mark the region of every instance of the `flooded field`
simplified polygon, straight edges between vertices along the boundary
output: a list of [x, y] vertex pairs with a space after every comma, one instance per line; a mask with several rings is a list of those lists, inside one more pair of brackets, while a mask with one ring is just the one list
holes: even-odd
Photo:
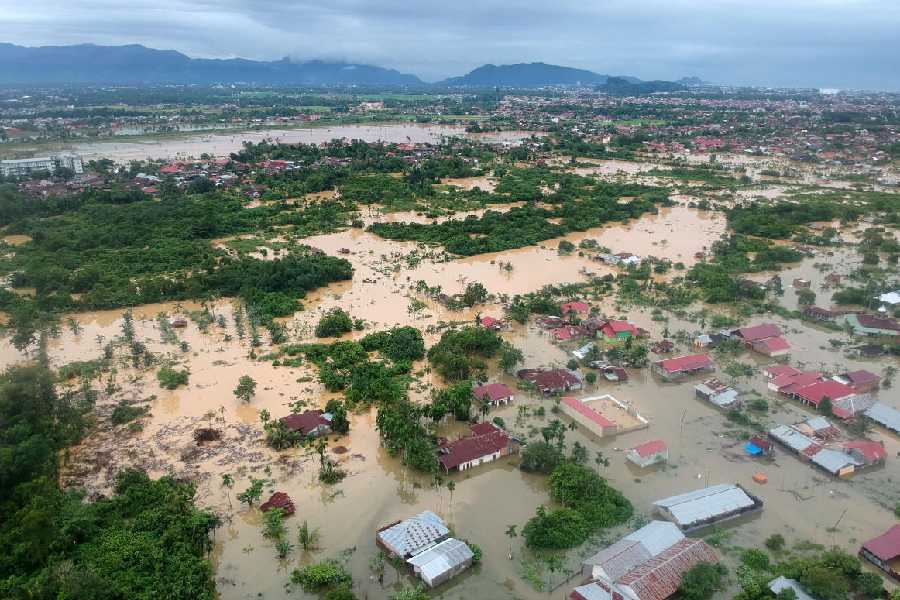
[[240, 150], [244, 141], [256, 143], [266, 140], [282, 143], [312, 143], [317, 144], [335, 139], [360, 139], [368, 142], [415, 143], [437, 143], [444, 136], [469, 136], [487, 143], [503, 143], [514, 144], [530, 136], [532, 132], [509, 131], [493, 133], [466, 134], [464, 126], [400, 124], [378, 125], [349, 125], [326, 127], [283, 128], [171, 136], [135, 141], [107, 141], [76, 143], [68, 148], [82, 156], [85, 161], [100, 158], [107, 158], [124, 164], [131, 160], [197, 158], [204, 153], [216, 156], [226, 155]]
[[[540, 599], [549, 597], [522, 577], [529, 557], [521, 539], [505, 535], [508, 525], [522, 526], [548, 498], [544, 477], [522, 473], [510, 457], [451, 476], [456, 489], [436, 488], [380, 448], [374, 410], [353, 415], [348, 437], [330, 436], [329, 455], [349, 474], [333, 487], [318, 483], [318, 457], [300, 448], [279, 453], [266, 448], [258, 415], [266, 409], [274, 419], [289, 413], [288, 404], [303, 399], [312, 408], [322, 407], [331, 396], [316, 380], [314, 368], [274, 366], [270, 360], [252, 358], [248, 340], [239, 340], [234, 326], [234, 302], [220, 299], [209, 306], [227, 326], [211, 324], [205, 334], [193, 320], [176, 330], [177, 342], [164, 342], [157, 315], [173, 317], [201, 309], [197, 303], [149, 305], [134, 308], [135, 336], [152, 350], [191, 372], [187, 386], [174, 390], [161, 389], [153, 370], [135, 370], [127, 361], [116, 365], [115, 382], [120, 389], [112, 397], [101, 391], [98, 430], [70, 453], [63, 480], [95, 494], [108, 492], [111, 478], [124, 465], [142, 466], [154, 477], [168, 472], [197, 482], [199, 505], [213, 508], [226, 520], [216, 534], [213, 557], [221, 599], [314, 598], [287, 586], [290, 571], [298, 565], [343, 555], [352, 573], [359, 598], [387, 599], [399, 584], [412, 581], [406, 573], [397, 573], [388, 565], [383, 586], [368, 566], [375, 553], [374, 532], [385, 524], [430, 509], [445, 519], [458, 536], [478, 544], [484, 552], [483, 564], [434, 591], [441, 598]], [[633, 502], [640, 517], [649, 517], [655, 499], [722, 482], [739, 482], [765, 501], [760, 515], [726, 525], [726, 545], [759, 546], [772, 532], [788, 538], [837, 545], [855, 553], [860, 541], [879, 533], [894, 522], [893, 506], [900, 499], [900, 439], [876, 429], [872, 439], [884, 441], [889, 455], [888, 465], [847, 481], [834, 481], [780, 449], [772, 462], [751, 461], [723, 413], [694, 397], [694, 380], [665, 384], [646, 370], [629, 370], [629, 381], [612, 384], [603, 380], [578, 393], [580, 396], [611, 394], [649, 419], [650, 427], [614, 438], [597, 438], [581, 428], [566, 434], [567, 445], [582, 442], [593, 457], [598, 450], [611, 461], [601, 472]], [[367, 322], [354, 337], [396, 325], [412, 324], [422, 330], [443, 321], [472, 321], [476, 314], [502, 316], [500, 302], [453, 313], [414, 292], [419, 279], [448, 293], [462, 292], [467, 282], [480, 281], [496, 296], [529, 292], [548, 284], [581, 281], [585, 274], [613, 272], [611, 268], [576, 252], [562, 257], [557, 251], [558, 240], [547, 240], [543, 245], [448, 261], [436, 249], [384, 240], [360, 229], [305, 238], [302, 243], [347, 258], [356, 270], [352, 281], [335, 283], [304, 299], [305, 309], [285, 321], [291, 342], [311, 341], [313, 326], [324, 311], [338, 306]], [[615, 224], [570, 235], [565, 238], [574, 243], [590, 238], [614, 251], [665, 257], [688, 266], [726, 229], [723, 215], [674, 205], [625, 224]], [[286, 520], [292, 540], [304, 519], [321, 532], [318, 550], [297, 550], [286, 560], [278, 560], [271, 542], [263, 536], [259, 508], [247, 508], [235, 496], [248, 486], [250, 476], [272, 481], [264, 493], [286, 491], [297, 506], [297, 514]], [[71, 315], [78, 327], [64, 326], [47, 348], [53, 365], [101, 357], [104, 344], [122, 334], [122, 310]], [[849, 360], [828, 341], [850, 339], [843, 333], [772, 317], [787, 332], [796, 359], [841, 370], [864, 367], [879, 373], [893, 359]], [[515, 325], [501, 335], [525, 353], [524, 367], [563, 366], [578, 343], [558, 345], [535, 324]], [[524, 436], [554, 417], [554, 401], [518, 390], [515, 403], [495, 410], [513, 432]], [[692, 336], [699, 325], [670, 316], [660, 321], [647, 309], [619, 309], [614, 298], [591, 301], [607, 316], [622, 315], [660, 340], [664, 329]], [[811, 278], [815, 290], [825, 274], [813, 265], [829, 262], [839, 274], [850, 271], [856, 255], [837, 251], [832, 257], [824, 253], [783, 271], [786, 307], [796, 306], [790, 282], [795, 277]], [[770, 411], [758, 417], [766, 423], [792, 423], [810, 414], [803, 408], [767, 393], [761, 374], [739, 381], [742, 390], [754, 390], [770, 401]], [[624, 449], [652, 439], [663, 439], [669, 445], [668, 465], [641, 470], [624, 461]], [[150, 408], [141, 431], [113, 427], [108, 420], [113, 407], [121, 399]], [[249, 404], [236, 399], [232, 391], [242, 374], [251, 376], [260, 385]], [[550, 597], [559, 598], [581, 579], [563, 574], [540, 574], [552, 587], [562, 584]], [[580, 556], [605, 545], [597, 540], [569, 553], [564, 564], [568, 573], [580, 569]], [[413, 387], [414, 400], [426, 398], [438, 381], [428, 372]], [[221, 441], [194, 443], [194, 430], [209, 426], [221, 430]], [[4, 367], [26, 358], [3, 339], [0, 360]], [[900, 397], [892, 388], [879, 392], [880, 401], [900, 406]], [[366, 219], [412, 220], [406, 213], [364, 215]], [[546, 416], [525, 416], [521, 407], [544, 408]], [[451, 436], [461, 432], [460, 425], [448, 424], [440, 433]], [[740, 358], [761, 367], [769, 361], [746, 354]], [[766, 473], [769, 485], [751, 481], [755, 473]], [[515, 388], [515, 381], [506, 374], [493, 377]], [[413, 310], [411, 299], [425, 301], [426, 309]], [[254, 351], [257, 358], [269, 352], [268, 342]], [[233, 489], [222, 484], [224, 474], [235, 478]], [[675, 353], [687, 353], [690, 345], [680, 344]], [[425, 335], [429, 346], [438, 334]]]

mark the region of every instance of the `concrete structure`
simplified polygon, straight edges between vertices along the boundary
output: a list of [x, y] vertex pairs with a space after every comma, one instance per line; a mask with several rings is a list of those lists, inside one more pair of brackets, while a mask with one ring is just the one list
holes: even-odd
[[736, 484], [720, 484], [659, 500], [653, 504], [659, 514], [674, 523], [683, 531], [687, 532], [754, 512], [762, 509], [762, 501], [746, 492], [742, 487]]
[[83, 165], [80, 156], [73, 154], [61, 154], [45, 157], [38, 157], [22, 159], [6, 160], [0, 161], [0, 174], [6, 177], [26, 177], [36, 172], [46, 171], [53, 174], [60, 168], [67, 168], [78, 174], [83, 174]]
[[663, 440], [653, 440], [629, 449], [626, 453], [626, 458], [634, 464], [642, 468], [648, 467], [658, 463], [666, 462], [669, 456], [667, 446]]
[[473, 562], [474, 554], [471, 548], [463, 541], [453, 538], [449, 538], [408, 559], [407, 563], [430, 589], [449, 580], [471, 566]]
[[396, 556], [406, 559], [421, 553], [449, 537], [449, 530], [441, 519], [434, 513], [430, 511], [425, 511], [415, 516], [389, 525], [378, 531], [376, 541], [389, 555]]
[[607, 394], [579, 399], [567, 396], [561, 399], [560, 407], [566, 415], [599, 437], [607, 437], [648, 427], [649, 423], [633, 406], [617, 400], [614, 396]]

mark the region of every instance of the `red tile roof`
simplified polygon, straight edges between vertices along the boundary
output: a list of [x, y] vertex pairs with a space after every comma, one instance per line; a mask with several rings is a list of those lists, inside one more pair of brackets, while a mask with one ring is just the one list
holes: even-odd
[[474, 396], [479, 399], [484, 399], [486, 398], [493, 402], [513, 396], [512, 390], [507, 386], [501, 383], [491, 383], [475, 387], [473, 391]]
[[669, 373], [673, 373], [690, 371], [712, 367], [712, 361], [708, 355], [704, 354], [696, 354], [661, 360], [656, 363], [664, 370]]
[[489, 423], [483, 423], [472, 427], [473, 435], [448, 444], [441, 449], [442, 453], [439, 457], [439, 461], [444, 468], [448, 470], [481, 457], [488, 456], [501, 451], [509, 445], [509, 437], [504, 431]]
[[864, 543], [863, 548], [883, 561], [890, 561], [900, 555], [900, 525], [894, 525], [885, 533], [875, 538]]
[[285, 515], [292, 515], [295, 511], [295, 507], [290, 497], [284, 492], [277, 491], [272, 495], [268, 501], [260, 505], [260, 510], [264, 512], [274, 508], [281, 508]]
[[847, 442], [843, 447], [848, 451], [854, 449], [860, 452], [867, 463], [877, 462], [886, 458], [887, 453], [883, 445], [877, 442], [865, 440]]
[[815, 371], [810, 372], [800, 372], [794, 375], [787, 374], [778, 377], [773, 380], [773, 384], [779, 392], [787, 394], [793, 393], [797, 389], [801, 388], [822, 379], [822, 373]]
[[603, 428], [616, 428], [617, 424], [573, 397], [563, 397], [561, 402], [596, 424]]
[[534, 370], [525, 369], [518, 372], [520, 377], [533, 383], [540, 390], [546, 392], [562, 391], [569, 387], [575, 386], [581, 383], [579, 378], [572, 372], [566, 369]]
[[880, 377], [876, 374], [866, 370], [857, 370], [855, 371], [847, 372], [842, 377], [848, 380], [853, 385], [864, 385], [874, 383], [880, 381]]
[[874, 315], [857, 314], [856, 317], [860, 325], [864, 327], [876, 329], [900, 331], [900, 323], [891, 318], [874, 316]]
[[646, 457], [667, 450], [667, 446], [663, 440], [652, 440], [634, 447], [631, 450], [635, 451], [640, 457]]
[[773, 337], [779, 337], [783, 335], [783, 333], [777, 325], [771, 324], [761, 324], [756, 326], [741, 328], [737, 330], [737, 334], [746, 341], [751, 342]]
[[833, 380], [823, 380], [797, 389], [793, 392], [802, 399], [816, 406], [826, 397], [833, 401], [852, 395], [854, 392], [850, 387]]
[[590, 306], [586, 303], [582, 301], [571, 301], [573, 302], [562, 303], [560, 306], [560, 310], [564, 316], [571, 312], [576, 312], [581, 313], [590, 311]]
[[321, 425], [330, 425], [329, 421], [325, 419], [321, 410], [307, 410], [302, 413], [289, 415], [281, 419], [284, 424], [291, 430], [300, 432], [304, 435], [307, 435]]
[[633, 335], [637, 334], [637, 330], [636, 326], [624, 320], [611, 320], [601, 327], [601, 331], [605, 337], [615, 337], [619, 333], [629, 333]]
[[503, 322], [498, 319], [489, 316], [485, 316], [480, 318], [480, 322], [481, 326], [488, 328], [493, 328], [502, 326]]
[[783, 376], [794, 376], [799, 375], [801, 371], [789, 365], [773, 365], [764, 368], [763, 371], [769, 379], [776, 379]]
[[676, 592], [685, 573], [701, 562], [717, 563], [718, 559], [712, 548], [701, 539], [684, 538], [658, 556], [642, 564], [622, 577], [615, 585], [620, 588], [631, 588], [639, 600], [664, 600]]
[[763, 350], [772, 353], [790, 349], [790, 345], [786, 339], [782, 337], [772, 337], [754, 342], [754, 348], [762, 347]]

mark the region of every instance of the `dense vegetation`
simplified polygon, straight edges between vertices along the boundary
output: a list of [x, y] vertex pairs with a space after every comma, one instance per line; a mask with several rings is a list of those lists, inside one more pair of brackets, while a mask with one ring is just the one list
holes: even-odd
[[77, 441], [87, 426], [90, 403], [83, 395], [71, 393], [57, 394], [52, 374], [41, 366], [13, 368], [0, 376], [0, 548], [0, 596], [7, 598], [59, 598], [150, 599], [155, 598], [212, 599], [216, 595], [210, 566], [205, 556], [212, 547], [208, 534], [219, 522], [213, 514], [198, 510], [193, 506], [194, 486], [166, 477], [154, 482], [141, 472], [127, 471], [118, 476], [113, 497], [86, 504], [78, 493], [61, 491], [57, 484], [58, 452]]
[[[487, 211], [480, 217], [472, 215], [463, 220], [452, 220], [431, 224], [409, 223], [375, 223], [368, 228], [378, 235], [389, 239], [424, 242], [443, 245], [448, 252], [467, 256], [528, 246], [575, 231], [581, 231], [613, 221], [623, 221], [655, 210], [655, 203], [666, 202], [667, 196], [663, 191], [645, 186], [598, 183], [572, 175], [552, 175], [534, 181], [527, 176], [531, 171], [522, 172], [516, 171], [516, 178], [509, 182], [505, 177], [495, 191], [508, 193], [508, 200], [540, 200], [554, 206], [550, 208], [529, 205], [513, 208], [506, 212]], [[552, 194], [544, 195], [541, 188], [550, 182], [559, 186]], [[623, 196], [636, 197], [629, 202], [619, 202]], [[535, 175], [543, 174], [539, 169]]]
[[502, 340], [495, 331], [481, 327], [466, 327], [458, 330], [450, 330], [443, 333], [439, 341], [428, 352], [429, 361], [440, 375], [449, 381], [457, 381], [466, 379], [476, 372], [482, 372], [487, 368], [484, 360], [495, 356], [502, 346]]

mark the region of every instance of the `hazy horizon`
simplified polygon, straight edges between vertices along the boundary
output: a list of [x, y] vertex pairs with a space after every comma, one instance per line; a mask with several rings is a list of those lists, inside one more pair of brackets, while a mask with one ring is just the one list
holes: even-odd
[[195, 58], [243, 58], [272, 61], [288, 56], [295, 60], [344, 60], [393, 68], [430, 82], [463, 74], [485, 63], [543, 62], [587, 69], [600, 73], [671, 80], [690, 75], [718, 83], [742, 85], [900, 90], [900, 3], [883, 0], [759, 0], [751, 4], [737, 0], [652, 0], [639, 3], [613, 0], [592, 5], [566, 0], [549, 5], [537, 2], [484, 0], [474, 6], [426, 0], [412, 4], [391, 0], [372, 7], [359, 0], [335, 0], [327, 5], [303, 1], [276, 3], [226, 0], [222, 2], [171, 0], [118, 3], [107, 0], [74, 0], [64, 5], [44, 0], [23, 4], [0, 0], [0, 21], [6, 42], [29, 46], [92, 43], [104, 45], [140, 44], [157, 49], [176, 50]]

